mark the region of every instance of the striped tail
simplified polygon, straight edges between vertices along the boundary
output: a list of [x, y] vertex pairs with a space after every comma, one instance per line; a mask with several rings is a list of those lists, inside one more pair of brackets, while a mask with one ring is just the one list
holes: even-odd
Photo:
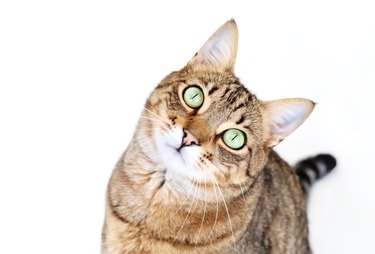
[[336, 159], [332, 155], [326, 154], [319, 154], [319, 155], [305, 159], [299, 162], [296, 167], [296, 173], [299, 177], [302, 187], [305, 193], [309, 193], [308, 192], [311, 186], [315, 181], [320, 179], [326, 175], [334, 169], [336, 165]]

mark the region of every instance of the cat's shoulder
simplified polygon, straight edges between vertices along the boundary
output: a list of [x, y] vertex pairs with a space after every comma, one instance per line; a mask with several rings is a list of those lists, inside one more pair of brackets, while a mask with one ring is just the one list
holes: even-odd
[[287, 169], [291, 169], [291, 166], [278, 154], [275, 150], [271, 149], [269, 152], [268, 157], [268, 161], [266, 165], [269, 169], [275, 169], [273, 170], [280, 168]]

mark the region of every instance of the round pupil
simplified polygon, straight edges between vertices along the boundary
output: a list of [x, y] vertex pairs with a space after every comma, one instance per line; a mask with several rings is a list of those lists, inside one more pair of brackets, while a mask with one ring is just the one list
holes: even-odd
[[185, 102], [188, 106], [192, 108], [196, 108], [200, 107], [203, 103], [204, 97], [202, 90], [200, 88], [193, 86], [194, 87], [190, 87], [185, 90], [183, 96]]
[[243, 147], [245, 143], [245, 134], [241, 131], [237, 129], [230, 129], [224, 132], [223, 139], [224, 143], [229, 147], [233, 149], [239, 149]]

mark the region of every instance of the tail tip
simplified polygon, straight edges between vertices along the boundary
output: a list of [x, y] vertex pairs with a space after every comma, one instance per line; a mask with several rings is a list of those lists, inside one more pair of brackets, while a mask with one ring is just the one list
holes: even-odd
[[317, 161], [321, 161], [327, 166], [327, 170], [330, 171], [336, 167], [337, 163], [336, 158], [333, 156], [329, 154], [320, 154], [315, 157], [315, 158]]

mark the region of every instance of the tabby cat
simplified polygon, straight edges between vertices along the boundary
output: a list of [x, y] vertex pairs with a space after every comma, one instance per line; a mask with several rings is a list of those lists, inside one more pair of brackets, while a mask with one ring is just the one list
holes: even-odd
[[301, 98], [283, 99], [271, 101], [261, 101], [243, 86], [233, 72], [237, 52], [238, 32], [235, 21], [230, 20], [218, 29], [188, 63], [185, 67], [170, 74], [162, 80], [148, 98], [134, 135], [127, 149], [117, 164], [108, 184], [106, 212], [102, 238], [102, 254], [142, 253], [294, 253], [299, 254], [310, 253], [306, 212], [306, 202], [308, 189], [313, 180], [320, 178], [335, 166], [335, 159], [329, 155], [321, 155], [305, 160], [293, 169], [272, 149], [305, 121], [314, 108], [314, 102]]

